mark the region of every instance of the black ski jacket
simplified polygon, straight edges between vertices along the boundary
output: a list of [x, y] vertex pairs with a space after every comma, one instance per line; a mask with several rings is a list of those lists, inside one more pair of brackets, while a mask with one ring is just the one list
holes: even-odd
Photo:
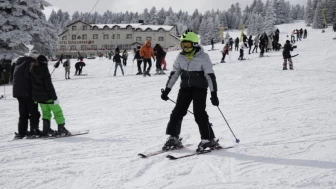
[[40, 103], [44, 103], [50, 100], [57, 100], [57, 96], [53, 85], [51, 80], [51, 76], [48, 68], [48, 64], [42, 63], [39, 64], [34, 66], [33, 65], [31, 69], [32, 83], [32, 99]]
[[116, 53], [113, 58], [113, 62], [117, 62], [118, 63], [123, 62], [121, 60], [122, 58], [119, 53]]
[[20, 57], [16, 62], [13, 75], [13, 97], [18, 98], [22, 98], [31, 99], [32, 93], [31, 81], [31, 77], [30, 70], [31, 64], [35, 62], [35, 59], [31, 57]]
[[284, 45], [283, 56], [283, 58], [286, 59], [292, 58], [291, 57], [290, 51], [293, 51], [293, 48], [291, 44], [287, 43]]

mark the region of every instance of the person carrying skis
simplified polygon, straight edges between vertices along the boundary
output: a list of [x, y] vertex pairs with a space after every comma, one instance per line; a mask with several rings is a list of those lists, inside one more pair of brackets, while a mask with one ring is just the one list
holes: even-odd
[[127, 65], [128, 53], [126, 49], [125, 49], [122, 54], [123, 64], [125, 67]]
[[235, 51], [238, 51], [239, 47], [239, 41], [240, 41], [238, 37], [236, 38], [234, 44], [235, 42]]
[[181, 81], [180, 88], [177, 99], [176, 105], [171, 114], [169, 123], [167, 124], [166, 134], [171, 136], [169, 136], [162, 149], [165, 151], [176, 148], [182, 147], [181, 137], [179, 137], [181, 130], [182, 121], [188, 110], [189, 105], [193, 100], [193, 104], [195, 120], [198, 125], [201, 137], [201, 141], [198, 146], [197, 151], [202, 151], [207, 148], [215, 148], [219, 146], [218, 141], [216, 141], [214, 133], [209, 123], [209, 118], [206, 109], [207, 89], [209, 86], [211, 93], [211, 101], [214, 106], [219, 106], [219, 101], [217, 95], [217, 83], [212, 64], [208, 54], [204, 52], [204, 50], [199, 44], [199, 38], [193, 31], [188, 30], [180, 37], [180, 43], [182, 50], [178, 55], [174, 63], [172, 72], [171, 72], [166, 85], [166, 89], [162, 89], [161, 99], [166, 101], [169, 100], [168, 94], [180, 76], [181, 76]]
[[156, 57], [156, 74], [159, 75], [166, 74], [163, 71], [161, 65], [162, 67], [162, 61], [165, 59], [166, 53], [163, 49], [160, 44], [156, 44], [155, 48], [154, 46], [154, 50]]
[[65, 79], [70, 79], [70, 71], [71, 65], [70, 60], [68, 57], [67, 59], [63, 64], [64, 69], [65, 67]]
[[142, 72], [141, 65], [143, 60], [140, 54], [140, 48], [142, 47], [138, 46], [136, 51], [135, 54], [133, 61], [136, 60], [137, 60], [138, 73], [135, 75], [140, 75], [144, 74]]
[[222, 56], [221, 63], [225, 63], [225, 58], [227, 54], [228, 56], [229, 52], [229, 45], [230, 44], [226, 43], [223, 49], [224, 50], [220, 52], [222, 52]]
[[[72, 135], [65, 127], [65, 120], [62, 109], [54, 88], [48, 68], [48, 59], [44, 55], [40, 55], [36, 58], [36, 62], [31, 66], [32, 83], [31, 81], [32, 89], [32, 98], [35, 102], [39, 103], [42, 110], [43, 128], [42, 136], [54, 136], [55, 134], [63, 136]], [[55, 120], [58, 126], [58, 130], [56, 134], [50, 127], [51, 113], [52, 112]]]
[[116, 51], [114, 56], [113, 58], [113, 62], [115, 62], [115, 66], [114, 75], [112, 76], [116, 76], [116, 74], [118, 66], [120, 66], [122, 73], [123, 76], [124, 74], [124, 72], [123, 67], [121, 61], [122, 57], [120, 56], [119, 51]]
[[283, 66], [283, 70], [287, 70], [287, 59], [289, 63], [290, 70], [293, 70], [293, 63], [291, 57], [292, 57], [290, 51], [293, 51], [293, 47], [294, 49], [295, 47], [296, 46], [292, 47], [292, 46], [289, 40], [287, 40], [285, 46], [284, 44], [283, 57], [284, 61]]
[[[30, 53], [29, 57], [27, 56], [19, 58], [16, 62], [13, 74], [13, 98], [17, 98], [19, 106], [19, 116], [18, 129], [18, 133], [15, 133], [15, 139], [21, 139], [28, 135], [29, 136], [39, 136], [43, 133], [39, 129], [39, 120], [41, 116], [40, 112], [38, 110], [38, 105], [33, 102], [32, 97], [31, 77], [30, 70], [31, 65], [35, 62], [39, 54], [35, 49]], [[30, 123], [30, 132], [28, 132], [28, 119]]]
[[[150, 40], [146, 40], [145, 44], [141, 47], [140, 52], [141, 57], [143, 57], [144, 65], [143, 76], [145, 77], [146, 75], [151, 76], [150, 73], [149, 74], [152, 64], [151, 58], [153, 58], [155, 62], [155, 58], [153, 49], [151, 45], [151, 41]], [[148, 62], [148, 68], [146, 71], [147, 64]]]

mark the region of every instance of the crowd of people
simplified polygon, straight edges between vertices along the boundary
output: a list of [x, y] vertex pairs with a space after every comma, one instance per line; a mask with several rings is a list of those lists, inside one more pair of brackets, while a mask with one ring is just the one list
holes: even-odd
[[[238, 60], [246, 60], [244, 51], [248, 48], [248, 54], [254, 53], [254, 52], [258, 53], [258, 49], [260, 48], [259, 57], [264, 57], [266, 52], [275, 51], [279, 51], [283, 49], [283, 60], [284, 58], [283, 66], [283, 70], [287, 70], [287, 62], [289, 62], [289, 66], [292, 71], [293, 67], [292, 57], [290, 53], [296, 46], [291, 45], [298, 41], [307, 38], [308, 34], [307, 29], [295, 29], [291, 34], [291, 41], [287, 40], [284, 46], [282, 47], [281, 43], [279, 42], [280, 38], [280, 30], [276, 29], [271, 35], [267, 35], [265, 32], [254, 37], [251, 34], [248, 38], [245, 34], [242, 34], [242, 40], [241, 44], [238, 36], [234, 41], [231, 37], [225, 44], [222, 51], [221, 50], [222, 56], [221, 63], [225, 63], [225, 59], [227, 55], [231, 52], [235, 44], [235, 51], [239, 51], [239, 55]], [[295, 38], [295, 34], [296, 36], [296, 41]]]

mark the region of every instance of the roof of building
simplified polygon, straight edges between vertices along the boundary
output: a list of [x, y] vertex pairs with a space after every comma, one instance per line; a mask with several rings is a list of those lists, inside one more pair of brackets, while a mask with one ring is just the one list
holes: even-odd
[[159, 31], [157, 30], [162, 29], [166, 31], [171, 31], [174, 27], [175, 26], [163, 25], [145, 25], [141, 23], [133, 23], [131, 24], [92, 24], [91, 27], [98, 27], [98, 29], [105, 29], [103, 28], [107, 27], [111, 29], [117, 26], [123, 29], [128, 28], [126, 27], [130, 26], [134, 29], [140, 29], [142, 31], [146, 31], [144, 30], [150, 29], [155, 31]]

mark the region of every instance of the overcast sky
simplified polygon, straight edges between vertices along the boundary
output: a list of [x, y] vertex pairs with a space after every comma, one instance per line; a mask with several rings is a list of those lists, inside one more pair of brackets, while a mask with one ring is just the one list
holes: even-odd
[[[175, 12], [179, 10], [188, 11], [190, 15], [196, 8], [202, 12], [213, 9], [227, 10], [232, 3], [240, 2], [242, 9], [244, 9], [246, 5], [251, 4], [254, 0], [100, 0], [94, 11], [101, 13], [105, 12], [107, 10], [114, 12], [123, 12], [127, 11], [138, 12], [143, 12], [144, 8], [148, 8], [149, 10], [154, 6], [158, 9], [164, 8], [166, 11], [171, 6]], [[76, 11], [83, 12], [89, 12], [94, 6], [97, 0], [46, 0], [54, 6], [65, 11], [67, 11], [71, 14]], [[305, 5], [308, 0], [290, 0], [292, 5], [299, 3]], [[266, 0], [262, 1], [266, 3]]]

